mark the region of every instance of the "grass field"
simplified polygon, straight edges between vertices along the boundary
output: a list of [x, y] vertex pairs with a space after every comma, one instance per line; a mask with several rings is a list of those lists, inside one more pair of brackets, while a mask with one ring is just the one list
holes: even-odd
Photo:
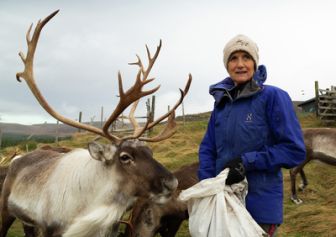
[[[290, 191], [289, 174], [288, 170], [283, 170], [284, 176], [284, 223], [280, 226], [278, 236], [282, 237], [331, 237], [336, 236], [336, 168], [318, 163], [309, 163], [305, 169], [309, 184], [307, 188], [303, 193], [299, 192], [298, 195], [304, 202], [300, 205], [293, 204], [290, 200]], [[183, 165], [197, 161], [198, 147], [207, 126], [207, 121], [186, 122], [184, 126], [179, 121], [179, 128], [177, 133], [171, 138], [165, 141], [155, 144], [149, 144], [153, 150], [155, 158], [165, 165], [169, 170], [173, 170]], [[93, 136], [85, 135], [81, 134], [68, 141], [61, 141], [59, 145], [67, 147], [85, 147], [88, 141], [92, 140]], [[299, 116], [302, 127], [317, 127], [322, 124], [312, 116]], [[16, 223], [10, 231], [10, 237], [19, 237], [23, 236], [20, 224]], [[189, 237], [187, 222], [186, 220], [176, 236], [180, 237]], [[14, 148], [9, 148], [3, 153], [8, 155], [13, 152]]]

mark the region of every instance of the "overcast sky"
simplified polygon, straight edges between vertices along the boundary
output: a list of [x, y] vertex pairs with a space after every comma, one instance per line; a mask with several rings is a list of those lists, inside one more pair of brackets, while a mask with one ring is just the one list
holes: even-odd
[[[146, 61], [145, 43], [154, 52], [161, 38], [164, 45], [150, 76], [157, 78], [145, 88], [149, 89], [161, 84], [160, 90], [156, 94], [156, 116], [165, 113], [168, 105], [173, 105], [179, 96], [178, 88], [184, 88], [189, 72], [194, 76], [190, 91], [185, 100], [185, 110], [187, 114], [203, 112], [212, 110], [213, 99], [208, 93], [208, 86], [225, 78], [227, 74], [223, 64], [223, 48], [227, 41], [238, 34], [246, 34], [258, 44], [260, 51], [260, 64], [266, 65], [268, 72], [267, 84], [275, 85], [287, 91], [293, 100], [305, 100], [314, 96], [314, 81], [318, 80], [321, 88], [328, 88], [332, 85], [336, 85], [335, 60], [334, 55], [336, 51], [336, 1], [285, 0], [273, 1], [179, 0], [133, 0], [105, 0], [101, 1], [75, 0], [70, 1], [62, 0], [54, 1], [0, 0], [0, 122], [9, 122], [27, 124], [49, 122], [56, 122], [39, 105], [29, 90], [25, 82], [20, 83], [15, 80], [15, 73], [23, 70], [23, 64], [18, 55], [19, 51], [26, 52], [25, 34], [30, 24], [35, 23], [57, 9], [61, 10], [43, 29], [38, 46], [34, 66], [36, 82], [52, 107], [66, 117], [77, 119], [79, 111], [83, 111], [83, 119], [89, 121], [92, 117], [99, 121], [101, 108], [104, 107], [104, 118], [110, 114], [117, 102], [117, 74], [120, 69], [123, 76], [125, 87], [130, 86], [135, 79], [137, 68], [127, 63], [136, 61], [136, 54]], [[138, 115], [145, 115], [144, 99], [138, 110]], [[181, 115], [181, 108], [176, 112]]]

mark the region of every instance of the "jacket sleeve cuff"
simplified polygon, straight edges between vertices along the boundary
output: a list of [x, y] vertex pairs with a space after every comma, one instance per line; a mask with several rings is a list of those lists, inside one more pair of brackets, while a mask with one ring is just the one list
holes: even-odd
[[246, 153], [241, 156], [242, 160], [245, 170], [247, 170], [247, 171], [255, 169], [257, 157], [257, 152], [250, 152]]

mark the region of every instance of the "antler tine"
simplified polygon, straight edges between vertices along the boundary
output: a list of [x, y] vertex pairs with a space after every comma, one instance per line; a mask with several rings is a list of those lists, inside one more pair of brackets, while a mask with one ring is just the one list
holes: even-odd
[[172, 136], [176, 131], [175, 113], [175, 110], [170, 113], [166, 127], [162, 130], [160, 134], [154, 137], [150, 138], [144, 137], [140, 137], [148, 128], [149, 123], [148, 119], [144, 127], [140, 127], [134, 116], [135, 111], [139, 102], [139, 100], [135, 102], [134, 102], [130, 111], [129, 115], [129, 119], [134, 128], [134, 132], [132, 136], [128, 136], [121, 139], [135, 139], [137, 138], [142, 141], [151, 142], [156, 142], [164, 140]]
[[139, 56], [137, 54], [136, 56], [138, 60], [138, 61], [133, 63], [129, 63], [129, 65], [138, 65], [140, 69], [142, 74], [144, 75], [145, 73], [143, 65], [141, 60]]
[[171, 110], [170, 110], [165, 114], [160, 117], [159, 118], [148, 125], [148, 129], [152, 128], [153, 127], [169, 116], [172, 112], [173, 113], [182, 102], [184, 98], [188, 92], [192, 81], [192, 76], [193, 75], [189, 74], [188, 80], [184, 89], [184, 90], [179, 89], [181, 94], [180, 98]]
[[146, 70], [145, 70], [142, 62], [139, 56], [137, 55], [136, 54], [138, 61], [133, 63], [129, 63], [129, 65], [138, 65], [139, 67], [139, 71], [142, 73], [143, 77], [142, 81], [147, 81], [152, 79], [147, 79], [148, 76], [159, 54], [161, 49], [162, 44], [162, 40], [160, 39], [159, 45], [158, 45], [155, 53], [153, 57], [151, 57], [151, 54], [149, 49], [147, 45], [146, 46], [145, 45], [148, 59], [148, 65]]
[[133, 139], [139, 138], [147, 129], [149, 124], [149, 122], [148, 118], [144, 127], [140, 127], [139, 123], [136, 121], [135, 116], [134, 114], [136, 109], [139, 102], [139, 100], [138, 100], [134, 102], [130, 111], [128, 119], [129, 119], [134, 129], [133, 135], [129, 136], [126, 136], [122, 138], [122, 140]]
[[180, 98], [173, 108], [164, 115], [148, 125], [147, 128], [148, 129], [152, 128], [164, 119], [168, 117], [168, 119], [167, 123], [165, 127], [161, 132], [161, 133], [156, 136], [151, 138], [143, 137], [138, 137], [139, 140], [149, 142], [156, 142], [161, 141], [167, 139], [173, 135], [176, 131], [175, 112], [176, 108], [181, 104], [184, 98], [188, 92], [192, 81], [192, 77], [190, 73], [188, 79], [188, 80], [184, 89], [184, 90], [179, 89], [181, 94]]
[[144, 127], [140, 127], [136, 130], [134, 131], [133, 135], [127, 136], [126, 136], [122, 138], [120, 139], [124, 141], [124, 140], [135, 139], [139, 138], [148, 128], [149, 121], [147, 119], [147, 121]]
[[152, 138], [142, 137], [137, 138], [142, 141], [151, 142], [158, 142], [167, 139], [173, 135], [174, 135], [176, 131], [175, 112], [176, 111], [172, 111], [169, 116], [168, 119], [167, 124], [160, 134]]
[[33, 74], [33, 64], [34, 56], [40, 33], [45, 24], [60, 11], [58, 10], [57, 10], [45, 18], [43, 21], [39, 20], [37, 24], [34, 32], [32, 38], [30, 37], [30, 33], [32, 29], [33, 25], [34, 24], [31, 24], [26, 34], [26, 40], [28, 47], [27, 57], [26, 58], [22, 52], [18, 53], [25, 65], [25, 67], [24, 72], [18, 73], [16, 75], [17, 81], [21, 82], [20, 78], [22, 78], [26, 80], [27, 81]]
[[43, 28], [59, 11], [59, 9], [51, 14], [41, 21], [40, 19], [37, 24], [33, 33], [32, 37], [30, 39], [30, 35], [32, 28], [32, 24], [29, 28], [26, 35], [26, 39], [28, 48], [26, 58], [22, 52], [18, 53], [24, 64], [24, 71], [16, 74], [16, 77], [19, 82], [21, 82], [21, 78], [25, 80], [29, 88], [40, 104], [49, 114], [58, 120], [62, 122], [71, 126], [83, 129], [94, 133], [107, 138], [114, 142], [119, 142], [118, 138], [105, 135], [101, 129], [69, 119], [63, 116], [57, 112], [51, 107], [43, 96], [36, 84], [34, 77], [33, 70], [34, 55], [35, 53], [40, 34]]
[[149, 63], [148, 64], [147, 70], [145, 70], [145, 72], [143, 76], [144, 80], [146, 80], [154, 64], [154, 63], [156, 60], [158, 56], [161, 49], [162, 44], [162, 40], [160, 38], [159, 46], [158, 44], [157, 49], [153, 57], [151, 57], [151, 55], [147, 45], [146, 44], [146, 49]]
[[138, 123], [135, 118], [134, 114], [136, 109], [139, 102], [139, 100], [138, 100], [134, 102], [130, 111], [129, 115], [129, 119], [131, 123], [132, 124], [135, 131], [134, 133], [138, 130], [139, 130], [140, 127]]

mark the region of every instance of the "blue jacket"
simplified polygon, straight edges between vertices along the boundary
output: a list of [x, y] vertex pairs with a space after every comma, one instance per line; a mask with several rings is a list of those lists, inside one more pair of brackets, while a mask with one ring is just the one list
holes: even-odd
[[281, 168], [293, 168], [305, 160], [305, 148], [301, 128], [293, 108], [292, 101], [286, 92], [276, 87], [263, 84], [267, 75], [265, 66], [259, 66], [252, 80], [243, 87], [238, 95], [233, 99], [230, 92], [235, 89], [232, 79], [228, 78], [210, 87], [210, 93], [215, 99], [215, 103], [206, 132], [199, 149], [199, 156], [200, 166], [198, 175], [200, 180], [216, 176], [223, 170], [228, 161], [240, 156], [244, 165], [248, 182], [248, 194], [246, 198], [246, 207], [257, 223], [280, 224], [283, 220], [283, 180]]

